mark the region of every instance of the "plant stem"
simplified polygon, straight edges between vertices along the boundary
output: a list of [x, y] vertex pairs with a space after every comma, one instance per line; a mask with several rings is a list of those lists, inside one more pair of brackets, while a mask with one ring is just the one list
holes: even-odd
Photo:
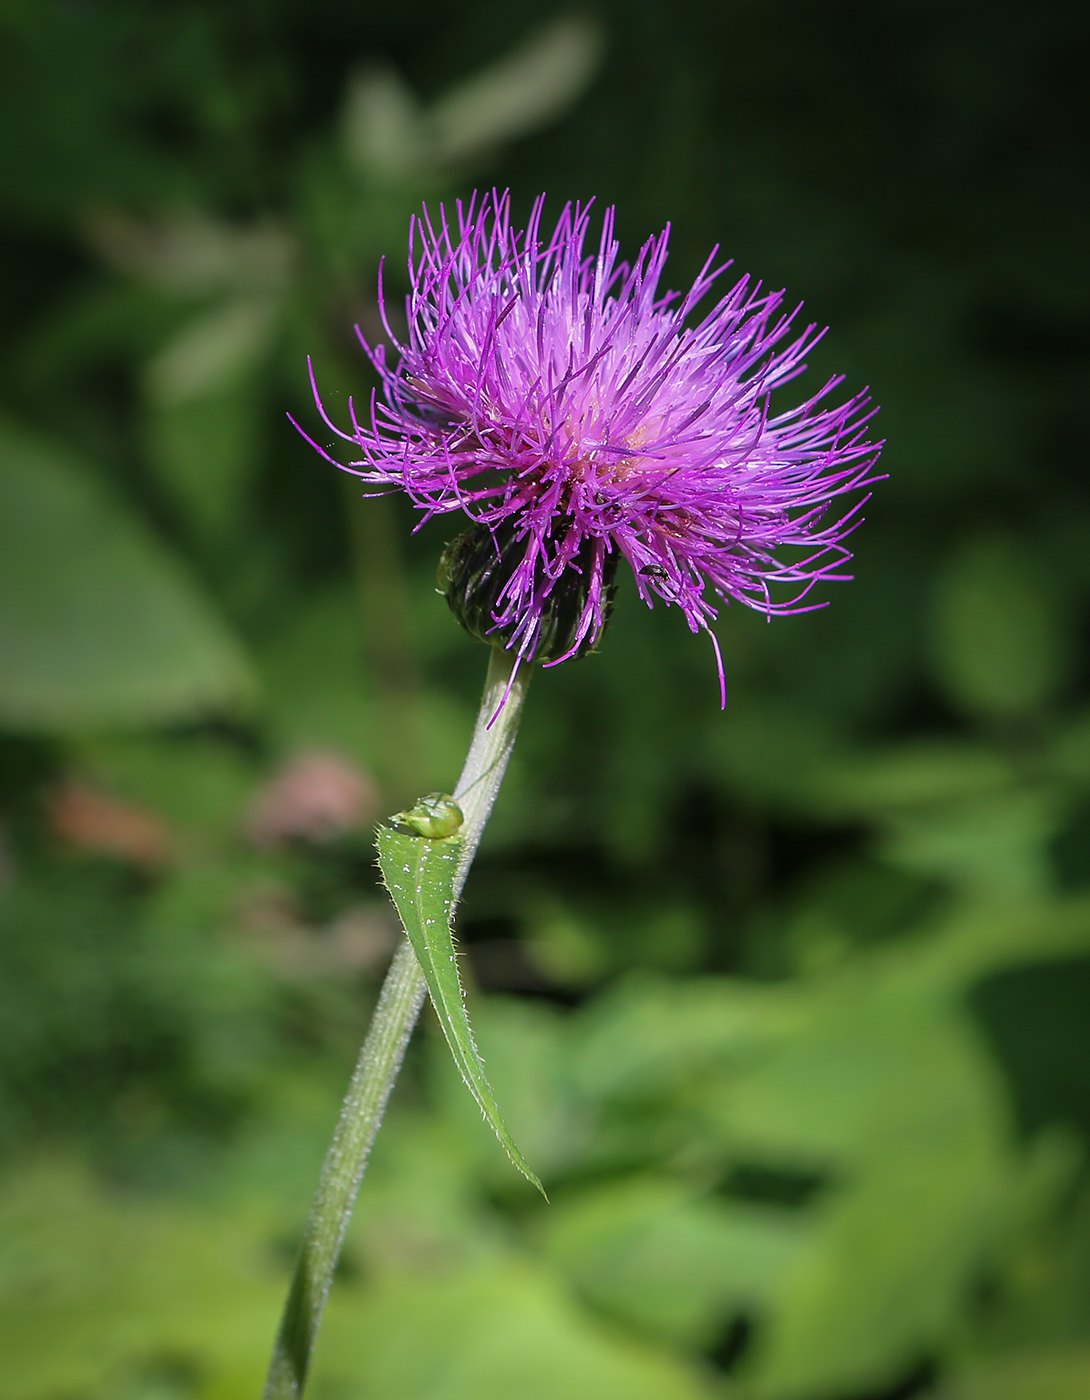
[[[361, 1179], [426, 992], [424, 978], [407, 937], [395, 953], [346, 1095], [309, 1216], [263, 1394], [265, 1400], [297, 1400], [301, 1396], [329, 1291]], [[501, 784], [513, 746], [529, 678], [529, 665], [517, 669], [511, 653], [493, 647], [478, 718], [465, 764], [454, 794], [464, 813], [462, 858], [453, 892], [458, 899]]]

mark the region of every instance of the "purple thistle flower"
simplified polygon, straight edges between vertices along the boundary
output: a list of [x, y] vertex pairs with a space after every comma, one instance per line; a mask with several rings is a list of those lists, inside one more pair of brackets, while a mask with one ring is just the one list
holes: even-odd
[[[870, 484], [880, 445], [866, 440], [869, 398], [863, 393], [838, 406], [823, 406], [839, 375], [797, 407], [773, 413], [769, 395], [803, 371], [806, 352], [825, 334], [812, 325], [788, 339], [797, 312], [782, 312], [783, 296], [742, 277], [691, 327], [686, 322], [729, 263], [713, 267], [714, 251], [688, 293], [659, 292], [670, 228], [646, 243], [633, 264], [619, 262], [612, 209], [606, 213], [598, 251], [585, 256], [590, 207], [566, 205], [551, 236], [542, 234], [543, 197], [537, 200], [524, 233], [512, 228], [508, 194], [456, 204], [456, 225], [423, 211], [409, 229], [408, 339], [394, 364], [360, 338], [382, 381], [384, 400], [373, 394], [368, 422], [352, 417], [352, 433], [328, 426], [359, 448], [359, 458], [343, 467], [374, 486], [404, 489], [425, 517], [461, 510], [474, 521], [469, 570], [487, 585], [476, 601], [477, 633], [516, 651], [520, 658], [554, 664], [593, 648], [608, 617], [618, 556], [628, 560], [642, 601], [677, 604], [693, 631], [708, 630], [718, 611], [708, 592], [772, 615], [822, 606], [805, 601], [817, 580], [844, 580], [845, 541], [863, 501], [828, 523], [823, 517], [833, 498]], [[788, 599], [773, 601], [770, 584], [795, 585]], [[777, 559], [780, 547], [792, 547], [795, 558]]]

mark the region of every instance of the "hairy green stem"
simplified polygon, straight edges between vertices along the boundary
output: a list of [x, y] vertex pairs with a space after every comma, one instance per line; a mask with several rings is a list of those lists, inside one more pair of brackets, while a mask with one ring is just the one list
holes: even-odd
[[[301, 1396], [333, 1276], [367, 1160], [425, 996], [425, 980], [406, 937], [395, 954], [346, 1095], [309, 1216], [263, 1394], [265, 1400], [297, 1400]], [[514, 743], [530, 671], [529, 665], [519, 668], [510, 652], [493, 648], [480, 709], [467, 758], [454, 795], [464, 814], [462, 854], [454, 894], [459, 896], [501, 784]]]

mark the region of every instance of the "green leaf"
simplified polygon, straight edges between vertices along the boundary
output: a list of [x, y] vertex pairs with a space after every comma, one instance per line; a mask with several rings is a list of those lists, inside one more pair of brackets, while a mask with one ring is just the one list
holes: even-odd
[[1090, 1348], [1084, 1346], [1061, 1349], [1005, 1353], [968, 1371], [941, 1391], [938, 1400], [1083, 1400], [1090, 1392]]
[[145, 425], [145, 440], [149, 463], [180, 510], [199, 544], [223, 547], [243, 520], [259, 453], [261, 420], [259, 388], [249, 379], [223, 387], [203, 396], [149, 405]]
[[902, 1167], [891, 1165], [879, 1174], [863, 1176], [832, 1203], [806, 1249], [785, 1276], [755, 1362], [751, 1394], [761, 1400], [792, 1400], [836, 1394], [866, 1394], [882, 1391], [937, 1345], [947, 1333], [987, 1255], [1003, 1205], [1001, 1163], [954, 1150], [940, 1157], [907, 1156]]
[[268, 1344], [268, 1331], [282, 1285], [278, 1273], [252, 1264], [272, 1223], [252, 1211], [200, 1212], [177, 1202], [129, 1200], [121, 1193], [108, 1194], [76, 1164], [42, 1160], [32, 1170], [6, 1176], [0, 1202], [0, 1227], [5, 1246], [0, 1257], [0, 1341], [4, 1350], [4, 1394], [11, 1400], [39, 1400], [58, 1395], [96, 1397], [177, 1393], [151, 1387], [156, 1377], [145, 1373], [162, 1357], [184, 1357], [203, 1380], [201, 1394], [228, 1396], [257, 1394]]
[[815, 806], [824, 813], [838, 817], [872, 816], [894, 810], [982, 797], [990, 799], [1012, 786], [1017, 779], [1012, 767], [999, 753], [979, 745], [947, 740], [927, 740], [886, 746], [839, 757], [836, 761], [816, 767], [808, 782]]
[[147, 418], [146, 435], [151, 464], [204, 543], [223, 544], [242, 516], [257, 460], [261, 414], [260, 368], [274, 342], [278, 329], [279, 304], [276, 296], [265, 294], [233, 298], [187, 324], [146, 366], [144, 380]]
[[375, 766], [380, 740], [372, 710], [367, 673], [359, 640], [359, 604], [348, 587], [322, 590], [314, 589], [285, 618], [257, 654], [273, 742], [282, 749], [324, 747], [337, 749], [369, 768]]
[[354, 75], [350, 80], [341, 121], [341, 141], [347, 163], [357, 173], [397, 179], [416, 174], [431, 163], [433, 156], [428, 132], [422, 120], [419, 100], [397, 71], [387, 66], [376, 66]]
[[[961, 973], [939, 966], [938, 936], [886, 946], [846, 962], [838, 972], [778, 986], [719, 981], [661, 984], [633, 980], [576, 1014], [572, 1079], [592, 1107], [593, 1137], [580, 1168], [614, 1172], [608, 1184], [582, 1188], [576, 1172], [547, 1223], [546, 1248], [582, 1298], [643, 1332], [685, 1347], [711, 1346], [739, 1310], [758, 1319], [754, 1344], [744, 1360], [746, 1394], [760, 1400], [796, 1400], [879, 1389], [947, 1341], [981, 1269], [1020, 1221], [1055, 1208], [1064, 1162], [1041, 1161], [1012, 1147], [1005, 1089], [957, 994], [971, 956], [966, 949]], [[803, 1200], [774, 1199], [766, 1185], [810, 1179], [815, 1187]], [[649, 1161], [661, 1178], [616, 1174]], [[1026, 915], [1022, 947], [1032, 946]]]
[[382, 826], [376, 839], [383, 878], [422, 968], [434, 1006], [451, 1051], [463, 1079], [514, 1165], [545, 1195], [541, 1182], [523, 1157], [505, 1125], [486, 1075], [468, 1018], [451, 931], [455, 884], [463, 840], [457, 835], [438, 840], [404, 833]]
[[1065, 722], [1054, 737], [1049, 756], [1049, 767], [1056, 776], [1081, 788], [1085, 788], [1090, 782], [1090, 712], [1083, 710]]
[[1051, 700], [1065, 679], [1066, 659], [1069, 649], [1054, 598], [1018, 540], [997, 533], [969, 540], [948, 563], [937, 588], [933, 648], [936, 672], [951, 698], [969, 713], [1001, 719], [1032, 713]]
[[340, 1332], [323, 1341], [326, 1356], [335, 1361], [341, 1336], [354, 1348], [337, 1369], [353, 1376], [354, 1385], [339, 1394], [414, 1400], [596, 1400], [708, 1400], [716, 1393], [695, 1367], [640, 1338], [603, 1323], [576, 1305], [546, 1270], [503, 1258], [456, 1270], [400, 1271], [379, 1281], [361, 1309], [359, 1299], [334, 1289], [329, 1316]]
[[148, 364], [145, 371], [145, 386], [150, 400], [165, 405], [193, 401], [215, 393], [244, 377], [258, 365], [271, 348], [276, 331], [278, 300], [274, 297], [259, 295], [232, 299], [201, 315], [182, 329]]
[[577, 1294], [607, 1315], [628, 1323], [639, 1335], [688, 1348], [713, 1348], [722, 1334], [724, 1320], [748, 1309], [769, 1308], [813, 1227], [799, 1212], [700, 1195], [686, 1183], [643, 1175], [568, 1195], [550, 1214], [545, 1226], [545, 1243], [548, 1254], [576, 1288]]
[[940, 877], [976, 898], [1000, 904], [1040, 900], [1047, 896], [1053, 877], [1049, 854], [1049, 843], [1063, 823], [1063, 793], [1027, 787], [942, 807], [935, 811], [891, 815], [878, 848], [883, 860], [922, 875]]
[[[106, 1189], [79, 1163], [40, 1157], [16, 1172], [9, 1168], [0, 1184], [0, 1342], [4, 1350], [4, 1400], [55, 1400], [60, 1395], [92, 1400], [186, 1396], [186, 1400], [239, 1400], [260, 1394], [271, 1330], [284, 1285], [273, 1246], [293, 1225], [268, 1192], [198, 1204], [165, 1194]], [[400, 1152], [380, 1214], [368, 1189], [359, 1207], [397, 1263], [376, 1264], [374, 1243], [333, 1291], [312, 1380], [314, 1395], [437, 1400], [709, 1400], [709, 1388], [684, 1360], [602, 1323], [571, 1300], [549, 1269], [482, 1240], [478, 1213], [463, 1224], [473, 1249], [442, 1236], [452, 1252], [420, 1258], [420, 1240], [435, 1241], [432, 1197], [447, 1185], [434, 1138], [421, 1150]], [[298, 1098], [291, 1098], [292, 1125], [284, 1140], [276, 1136], [277, 1158], [320, 1147], [308, 1121], [301, 1134]], [[234, 1159], [242, 1178], [253, 1182], [254, 1157]]]
[[[580, 1156], [587, 1142], [588, 1130], [584, 1103], [573, 1094], [566, 1051], [567, 1019], [555, 1008], [540, 1000], [490, 995], [474, 1007], [474, 1032], [498, 1099], [505, 1105], [506, 1122], [527, 1156], [546, 1171], [562, 1171]], [[507, 1161], [494, 1152], [489, 1133], [482, 1131], [480, 1117], [443, 1045], [435, 1041], [430, 1059], [430, 1104], [445, 1124], [457, 1131], [460, 1140], [472, 1154], [478, 1179], [501, 1191], [511, 1182]]]
[[660, 1102], [672, 1095], [684, 1095], [688, 1085], [763, 1059], [796, 1034], [810, 1017], [807, 993], [787, 984], [764, 984], [708, 977], [692, 983], [632, 977], [584, 1009], [574, 1043], [574, 1081], [579, 1091], [589, 1098], [617, 1105]]
[[583, 16], [564, 16], [549, 23], [495, 63], [460, 82], [437, 100], [430, 113], [435, 130], [439, 157], [446, 164], [476, 158], [501, 143], [512, 140], [546, 126], [582, 95], [594, 74], [602, 51], [602, 32], [597, 24]]
[[813, 985], [814, 1016], [791, 1044], [720, 1090], [721, 1130], [736, 1152], [755, 1162], [814, 1165], [828, 1174], [829, 1190], [812, 1208], [813, 1231], [782, 1278], [753, 1363], [752, 1392], [762, 1400], [865, 1392], [885, 1386], [942, 1338], [996, 1236], [997, 1226], [1018, 1189], [1020, 1163], [1008, 1147], [1007, 1109], [1000, 1084], [967, 1015], [926, 986], [915, 984], [915, 960], [907, 951], [901, 960], [874, 960], [869, 977], [864, 964]]
[[73, 456], [47, 441], [0, 422], [0, 722], [14, 728], [44, 731], [177, 721], [245, 700], [254, 685], [242, 650], [167, 549]]

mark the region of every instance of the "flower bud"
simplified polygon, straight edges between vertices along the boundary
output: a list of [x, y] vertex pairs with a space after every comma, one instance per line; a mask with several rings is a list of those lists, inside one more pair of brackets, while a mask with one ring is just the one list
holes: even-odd
[[[608, 551], [598, 561], [599, 544], [592, 538], [584, 538], [578, 550], [533, 612], [533, 629], [528, 633], [523, 613], [511, 616], [507, 587], [516, 572], [528, 573], [527, 553], [531, 543], [517, 538], [512, 522], [503, 521], [492, 527], [479, 523], [450, 542], [442, 555], [438, 572], [438, 586], [459, 623], [474, 637], [494, 645], [516, 646], [527, 660], [545, 662], [582, 656], [595, 649], [613, 609], [618, 552]], [[594, 591], [596, 571], [600, 573], [600, 623], [578, 639]]]

